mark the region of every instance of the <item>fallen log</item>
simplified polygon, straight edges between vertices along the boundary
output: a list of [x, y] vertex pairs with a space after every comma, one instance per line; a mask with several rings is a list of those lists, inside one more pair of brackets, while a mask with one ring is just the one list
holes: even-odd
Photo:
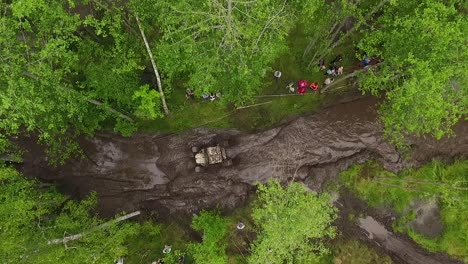
[[89, 233], [97, 230], [102, 229], [114, 223], [116, 223], [127, 220], [127, 219], [140, 215], [141, 211], [135, 211], [135, 212], [122, 216], [110, 221], [100, 225], [94, 228], [89, 231], [69, 236], [63, 237], [65, 238], [55, 239], [49, 240], [47, 244], [52, 245], [50, 244], [54, 244], [67, 243], [67, 242], [79, 239]]

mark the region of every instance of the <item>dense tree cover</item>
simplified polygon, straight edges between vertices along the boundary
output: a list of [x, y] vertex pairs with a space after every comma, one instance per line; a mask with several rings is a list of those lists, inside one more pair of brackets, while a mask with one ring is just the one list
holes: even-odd
[[360, 83], [362, 90], [377, 95], [381, 92], [385, 91], [386, 99], [380, 110], [381, 118], [386, 127], [386, 133], [396, 143], [402, 143], [405, 135], [412, 134], [420, 135], [431, 134], [439, 139], [446, 134], [450, 134], [453, 126], [468, 110], [468, 82], [467, 73], [468, 47], [465, 42], [468, 34], [468, 21], [465, 14], [459, 10], [460, 6], [465, 1], [448, 1], [428, 0], [426, 1], [396, 1], [386, 7], [372, 29], [364, 37], [359, 44], [359, 48], [368, 55], [377, 57], [382, 61], [378, 68], [361, 76]]
[[[48, 152], [58, 160], [66, 159], [77, 147], [72, 138], [81, 135], [92, 135], [98, 130], [111, 127], [124, 135], [129, 135], [137, 129], [139, 120], [154, 119], [162, 116], [163, 89], [170, 94], [176, 83], [194, 89], [196, 94], [220, 92], [225, 103], [243, 104], [261, 90], [264, 77], [274, 61], [288, 50], [289, 33], [296, 27], [303, 28], [310, 40], [304, 51], [305, 64], [314, 65], [320, 57], [332, 52], [351, 33], [363, 28], [367, 30], [359, 44], [360, 52], [378, 58], [383, 63], [360, 77], [361, 89], [376, 95], [385, 90], [387, 98], [381, 109], [382, 120], [386, 126], [386, 133], [397, 143], [401, 143], [407, 134], [432, 134], [439, 138], [448, 133], [455, 122], [467, 112], [468, 97], [466, 71], [467, 48], [464, 44], [468, 26], [459, 0], [444, 1], [432, 0], [423, 2], [378, 0], [358, 1], [293, 0], [253, 1], [197, 1], [193, 0], [159, 1], [152, 0], [128, 1], [77, 0], [71, 1], [15, 0], [0, 3], [0, 60], [0, 150], [5, 150], [10, 136], [32, 131], [38, 134], [40, 141], [49, 145]], [[157, 85], [142, 73], [151, 67], [155, 70]], [[349, 28], [349, 17], [354, 17], [354, 25]]]
[[258, 185], [258, 201], [253, 209], [252, 217], [259, 229], [258, 236], [252, 247], [252, 254], [249, 258], [248, 263], [316, 263], [320, 258], [329, 252], [320, 239], [331, 238], [335, 237], [336, 232], [335, 228], [331, 226], [336, 217], [336, 209], [331, 203], [330, 197], [325, 194], [317, 194], [308, 190], [301, 183], [292, 183], [288, 186], [284, 188], [276, 181], [271, 180], [267, 185]]
[[140, 77], [146, 61], [144, 45], [128, 21], [123, 9], [109, 4], [104, 5], [96, 1], [66, 1], [26, 0], [26, 1], [1, 2], [0, 33], [1, 62], [0, 67], [0, 138], [3, 148], [6, 144], [6, 137], [25, 131], [38, 132], [40, 140], [51, 146], [49, 150], [62, 155], [58, 159], [66, 158], [67, 154], [75, 149], [70, 139], [80, 134], [91, 135], [97, 130], [102, 129], [103, 121], [115, 123], [115, 130], [127, 134], [135, 130], [132, 115], [145, 119], [150, 119], [160, 116], [158, 92], [143, 85]]
[[318, 61], [333, 50], [334, 47], [339, 43], [341, 39], [345, 38], [344, 29], [346, 23], [350, 23], [349, 19], [353, 18], [357, 20], [354, 24], [358, 24], [362, 19], [364, 13], [369, 12], [367, 7], [360, 7], [361, 1], [342, 1], [322, 2], [317, 5], [317, 14], [313, 19], [313, 24], [308, 20], [304, 20], [300, 22], [305, 31], [306, 35], [310, 37], [310, 41], [305, 49], [302, 57], [308, 59], [303, 63], [307, 63], [308, 67], [314, 66], [315, 70]]
[[[91, 213], [96, 203], [96, 195], [92, 195], [88, 198], [79, 202], [69, 200], [55, 190], [48, 187], [43, 187], [37, 182], [25, 178], [13, 169], [2, 167], [0, 173], [0, 260], [4, 263], [112, 263], [119, 257], [127, 254], [125, 241], [132, 236], [136, 236], [143, 232], [157, 235], [159, 230], [157, 225], [141, 225], [133, 223], [121, 223], [109, 222], [105, 228], [97, 229], [105, 220], [99, 218]], [[80, 233], [87, 232], [82, 238], [62, 244], [48, 244], [49, 240]]]
[[148, 56], [137, 30], [136, 18], [141, 17], [142, 33], [146, 30], [154, 54], [162, 69], [164, 86], [170, 87], [177, 78], [189, 76], [188, 85], [194, 88], [197, 94], [204, 92], [221, 92], [225, 101], [241, 103], [248, 99], [261, 88], [261, 80], [272, 61], [282, 52], [287, 51], [286, 36], [299, 16], [312, 17], [317, 1], [228, 1], [221, 3], [209, 1], [180, 1], [172, 3], [161, 1], [57, 1], [26, 1], [2, 2], [1, 31], [2, 69], [0, 97], [2, 102], [0, 112], [1, 147], [5, 147], [7, 138], [23, 131], [37, 131], [41, 141], [49, 145], [49, 151], [59, 159], [64, 159], [77, 148], [70, 139], [81, 134], [89, 135], [113, 122], [115, 130], [127, 135], [135, 131], [133, 116], [143, 119], [153, 119], [161, 116], [159, 96], [158, 92], [143, 85], [141, 78], [142, 71], [148, 63]]
[[223, 99], [227, 102], [241, 103], [249, 99], [262, 88], [261, 81], [270, 65], [279, 55], [287, 50], [287, 35], [298, 19], [306, 17], [312, 21], [316, 9], [321, 0], [307, 1], [300, 0], [288, 1], [279, 0], [269, 1], [238, 1], [234, 0], [220, 1], [205, 1], [191, 0], [169, 1], [156, 1], [147, 0], [139, 1], [137, 9], [143, 18], [149, 21], [146, 25], [155, 24], [160, 35], [154, 41], [157, 57], [166, 81], [166, 86], [170, 86], [177, 78], [188, 77], [187, 86], [193, 88], [196, 94], [215, 92], [221, 92]]
[[197, 263], [205, 263], [220, 264], [227, 263], [226, 244], [223, 240], [227, 233], [228, 232], [226, 220], [216, 212], [208, 211], [201, 211], [198, 216], [195, 216], [192, 220], [192, 228], [197, 231], [203, 232], [203, 239], [202, 243], [190, 244], [188, 251], [195, 261]]

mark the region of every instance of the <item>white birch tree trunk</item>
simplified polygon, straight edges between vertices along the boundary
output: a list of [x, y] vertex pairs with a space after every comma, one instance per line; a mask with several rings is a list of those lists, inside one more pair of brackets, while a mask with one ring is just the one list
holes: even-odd
[[162, 87], [160, 75], [155, 62], [153, 54], [151, 50], [145, 34], [143, 28], [139, 19], [137, 15], [135, 15], [136, 20], [142, 37], [146, 47], [155, 74], [157, 82], [157, 86], [160, 94], [164, 112], [167, 116], [170, 113], [167, 105]]

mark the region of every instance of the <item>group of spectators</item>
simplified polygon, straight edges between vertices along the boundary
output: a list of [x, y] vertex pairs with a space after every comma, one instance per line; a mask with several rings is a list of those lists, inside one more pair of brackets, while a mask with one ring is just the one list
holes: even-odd
[[[201, 95], [204, 100], [207, 100], [214, 101], [220, 97], [222, 95], [219, 93], [210, 93], [208, 94], [206, 93]], [[185, 95], [187, 99], [194, 99], [195, 97], [194, 91], [192, 89], [188, 88], [186, 91]]]
[[[344, 66], [338, 66], [338, 63], [342, 60], [342, 56], [338, 55], [331, 61], [327, 70], [324, 59], [320, 59], [318, 65], [319, 69], [325, 71], [325, 75], [328, 75], [323, 84], [323, 85], [327, 86], [334, 82], [334, 78], [332, 76], [342, 75], [344, 70]], [[301, 80], [297, 82], [291, 81], [287, 81], [286, 87], [290, 93], [296, 93], [296, 89], [299, 94], [305, 94], [309, 87], [314, 93], [318, 91], [319, 87], [318, 83], [314, 81], [308, 86], [308, 80]], [[274, 75], [277, 82], [281, 76], [281, 72], [276, 71]]]
[[[330, 85], [334, 80], [333, 76], [338, 76], [343, 74], [344, 68], [342, 65], [338, 67], [338, 63], [342, 60], [342, 56], [338, 55], [331, 61], [328, 68], [325, 64], [325, 60], [323, 58], [319, 60], [318, 66], [321, 71], [325, 71], [326, 78], [323, 83], [324, 86]], [[301, 80], [297, 82], [291, 81], [287, 81], [286, 87], [290, 93], [294, 93], [297, 89], [298, 94], [304, 94], [307, 92], [307, 88], [311, 89], [312, 92], [317, 92], [319, 88], [319, 84], [315, 81], [310, 83], [308, 86], [308, 80]], [[221, 96], [219, 93], [206, 93], [201, 95], [204, 100], [214, 101]], [[188, 88], [185, 95], [187, 99], [194, 99], [195, 95], [193, 90]], [[280, 71], [275, 71], [274, 74], [277, 83], [277, 85], [282, 74]], [[365, 66], [369, 65], [370, 60], [367, 57], [362, 61]]]
[[308, 87], [308, 81], [306, 80], [299, 80], [297, 84], [293, 81], [288, 81], [287, 86], [286, 86], [290, 93], [294, 93], [296, 90], [297, 88], [297, 92], [300, 94], [305, 94], [307, 90], [307, 88], [310, 88], [312, 92], [317, 92], [319, 88], [319, 84], [316, 82], [312, 82]]

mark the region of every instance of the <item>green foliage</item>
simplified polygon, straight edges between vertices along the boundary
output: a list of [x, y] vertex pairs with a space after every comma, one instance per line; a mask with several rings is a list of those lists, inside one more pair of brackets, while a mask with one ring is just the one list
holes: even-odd
[[[409, 203], [419, 195], [415, 192], [412, 191], [410, 186], [408, 189], [404, 188], [406, 181], [399, 182], [400, 177], [390, 172], [386, 171], [375, 162], [369, 162], [362, 166], [358, 165], [355, 165], [340, 174], [340, 178], [348, 188], [356, 191], [362, 199], [366, 201], [373, 206], [387, 206], [395, 208], [398, 212], [402, 212], [407, 207]], [[384, 188], [378, 187], [387, 184], [394, 184], [396, 181], [402, 188]]]
[[18, 1], [0, 2], [0, 49], [1, 53], [0, 76], [0, 140], [24, 132], [36, 132], [39, 136], [40, 142], [48, 146], [52, 161], [63, 161], [78, 149], [74, 138], [80, 135], [92, 135], [104, 125], [116, 124], [115, 131], [122, 131], [128, 135], [133, 130], [127, 125], [122, 123], [121, 114], [135, 113], [144, 118], [154, 118], [160, 115], [155, 92], [145, 92], [140, 89], [142, 64], [144, 48], [139, 39], [133, 36], [121, 3], [116, 2], [106, 5], [96, 3], [88, 14], [86, 8], [80, 14], [74, 9], [75, 1], [60, 1], [32, 0]]
[[[77, 62], [77, 58], [71, 47], [80, 40], [74, 34], [80, 24], [77, 16], [68, 14], [60, 2], [36, 1], [28, 1], [14, 1], [10, 5], [4, 2], [0, 4], [2, 14], [0, 18], [0, 36], [2, 59], [0, 66], [0, 133], [7, 136], [19, 133], [20, 130], [35, 131], [40, 131], [40, 139], [58, 148], [62, 140], [56, 140], [65, 134], [69, 127], [70, 122], [75, 124], [77, 131], [86, 133], [95, 128], [88, 125], [83, 119], [90, 114], [86, 103], [75, 91], [71, 90], [71, 86], [65, 79], [74, 75], [72, 68]], [[17, 36], [22, 36], [18, 41]]]
[[[94, 229], [101, 224], [106, 220], [100, 219], [90, 213], [97, 201], [97, 196], [93, 195], [80, 202], [69, 200], [53, 189], [40, 190], [40, 185], [36, 182], [25, 178], [11, 168], [0, 168], [0, 231], [0, 259], [5, 263], [111, 263], [120, 256], [127, 254], [125, 241], [130, 237], [138, 234], [140, 229], [139, 225], [130, 223], [120, 223], [110, 222], [104, 229]], [[85, 236], [77, 240], [68, 242], [64, 244], [49, 245], [47, 241], [82, 232], [86, 232]], [[152, 232], [157, 232], [157, 227], [153, 227]]]
[[223, 240], [228, 231], [226, 220], [216, 212], [208, 211], [201, 211], [199, 215], [193, 218], [192, 223], [192, 228], [197, 231], [203, 232], [203, 242], [196, 244], [189, 244], [188, 251], [194, 259], [196, 263], [205, 264], [218, 264], [227, 263], [226, 249], [227, 245]]
[[329, 196], [324, 194], [320, 195], [309, 191], [302, 185], [298, 183], [293, 183], [284, 189], [278, 181], [271, 180], [267, 185], [258, 184], [258, 200], [253, 209], [252, 217], [259, 229], [258, 236], [252, 246], [252, 254], [249, 258], [249, 263], [313, 263], [318, 261], [321, 257], [329, 252], [320, 239], [327, 238], [334, 238], [336, 231], [331, 225], [336, 217], [336, 208], [331, 205]]
[[159, 111], [160, 107], [160, 94], [154, 90], [150, 90], [149, 85], [141, 86], [139, 90], [135, 91], [133, 98], [134, 101], [140, 101], [136, 110], [135, 111], [135, 115], [140, 118], [145, 119], [154, 119], [158, 117], [163, 117], [163, 114]]
[[[355, 165], [340, 175], [340, 179], [361, 198], [376, 207], [387, 206], [391, 207], [401, 214], [395, 228], [400, 231], [405, 231], [416, 241], [432, 251], [442, 251], [467, 261], [468, 255], [467, 247], [468, 241], [467, 233], [468, 227], [468, 195], [466, 189], [468, 170], [468, 161], [462, 160], [449, 165], [445, 165], [439, 162], [434, 162], [416, 170], [408, 170], [398, 175], [386, 171], [375, 163], [368, 163], [364, 165]], [[444, 225], [444, 233], [436, 239], [430, 239], [412, 230], [407, 224], [415, 218], [415, 212], [409, 209], [412, 201], [434, 199], [438, 199], [442, 221]]]
[[374, 29], [365, 36], [359, 44], [359, 48], [370, 56], [375, 56], [383, 61], [376, 72], [371, 71], [361, 76], [360, 83], [362, 91], [378, 95], [381, 91], [385, 91], [386, 99], [380, 110], [381, 118], [385, 126], [385, 133], [391, 140], [399, 146], [403, 146], [405, 136], [409, 134], [423, 135], [429, 133], [438, 139], [447, 134], [452, 134], [451, 128], [468, 110], [467, 98], [468, 94], [468, 79], [466, 73], [468, 69], [466, 62], [468, 58], [468, 49], [466, 43], [466, 35], [468, 35], [468, 22], [465, 14], [456, 9], [456, 5], [463, 1], [448, 1], [429, 0], [427, 1], [397, 1], [390, 5], [379, 19]]
[[119, 133], [127, 137], [131, 136], [138, 128], [136, 124], [126, 121], [127, 120], [118, 119], [115, 125], [114, 130], [114, 131]]
[[[151, 222], [143, 225], [139, 234], [131, 237], [126, 241], [128, 249], [125, 259], [125, 264], [130, 264], [151, 263], [159, 259], [163, 259], [168, 264], [178, 264], [176, 260], [178, 259], [179, 255], [184, 255], [187, 245], [190, 241], [190, 231], [181, 223], [174, 219], [166, 223], [162, 222], [157, 225]], [[170, 254], [164, 254], [162, 251], [165, 245], [173, 246]], [[187, 262], [185, 263], [192, 263], [189, 258], [186, 258]], [[150, 232], [151, 230], [157, 228], [154, 232]], [[144, 228], [146, 224], [148, 228]]]
[[[153, 47], [157, 47], [156, 55], [161, 71], [165, 77], [165, 86], [171, 86], [174, 80], [182, 74], [189, 77], [187, 85], [194, 88], [195, 94], [199, 95], [211, 92], [221, 92], [223, 101], [240, 104], [250, 100], [261, 88], [262, 80], [271, 63], [281, 54], [287, 50], [286, 41], [286, 36], [295, 23], [295, 16], [304, 13], [313, 14], [316, 1], [295, 1], [287, 2], [278, 0], [270, 1], [243, 2], [231, 1], [220, 2], [188, 0], [181, 0], [173, 2], [134, 1], [133, 8], [140, 14], [147, 14], [141, 18], [149, 21], [145, 24], [158, 24], [160, 37], [154, 40]], [[156, 16], [147, 16], [152, 13]]]

